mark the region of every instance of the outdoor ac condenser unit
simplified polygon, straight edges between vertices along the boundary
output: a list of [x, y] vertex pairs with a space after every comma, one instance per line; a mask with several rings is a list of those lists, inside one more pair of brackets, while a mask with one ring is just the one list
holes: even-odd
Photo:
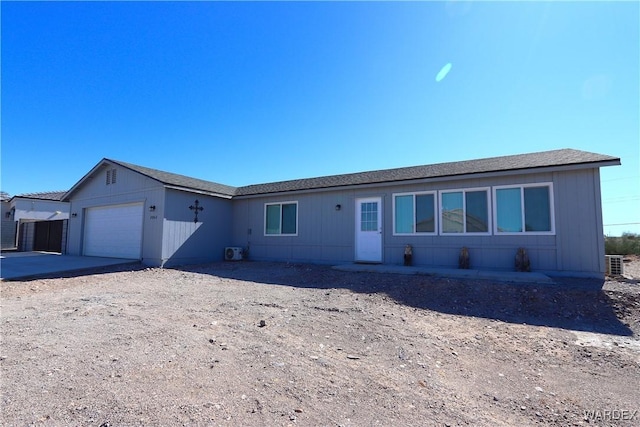
[[225, 249], [225, 260], [230, 261], [235, 261], [242, 260], [243, 258], [243, 249], [240, 247], [228, 247], [226, 248]]
[[606, 271], [606, 275], [611, 276], [622, 276], [624, 272], [623, 256], [619, 255], [606, 255], [605, 258]]

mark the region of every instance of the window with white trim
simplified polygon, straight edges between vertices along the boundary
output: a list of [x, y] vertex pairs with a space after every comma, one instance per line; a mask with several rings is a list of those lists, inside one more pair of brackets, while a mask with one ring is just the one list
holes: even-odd
[[441, 209], [440, 222], [440, 234], [490, 234], [489, 216], [488, 188], [477, 188], [475, 189], [449, 190], [440, 192], [440, 205]]
[[399, 193], [393, 195], [393, 211], [394, 217], [393, 221], [394, 225], [393, 233], [397, 235], [416, 234], [436, 234], [436, 201], [435, 192], [419, 192], [417, 193]]
[[378, 222], [379, 215], [378, 217], [379, 202], [363, 202], [360, 206], [360, 227], [361, 231], [378, 231], [379, 227]]
[[553, 199], [553, 192], [552, 183], [538, 183], [522, 185], [494, 187], [494, 196], [495, 234], [518, 234], [522, 233], [533, 234], [554, 234]]
[[297, 212], [297, 202], [283, 202], [281, 203], [269, 203], [265, 204], [265, 235], [297, 235], [297, 227], [298, 223]]

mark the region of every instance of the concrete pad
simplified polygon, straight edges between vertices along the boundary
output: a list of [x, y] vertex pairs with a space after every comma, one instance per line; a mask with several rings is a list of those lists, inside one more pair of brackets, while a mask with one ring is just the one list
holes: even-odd
[[108, 266], [127, 264], [139, 264], [138, 260], [115, 258], [92, 257], [63, 255], [58, 253], [42, 252], [4, 252], [0, 254], [0, 278], [3, 280], [17, 280], [53, 274], [75, 272]]
[[553, 284], [554, 282], [551, 278], [544, 274], [536, 272], [491, 271], [485, 270], [439, 268], [435, 267], [421, 267], [379, 264], [346, 264], [331, 267], [337, 270], [357, 272], [370, 272], [413, 275], [414, 274], [420, 274], [439, 277], [479, 280], [489, 280], [505, 282], [529, 283], [544, 284]]

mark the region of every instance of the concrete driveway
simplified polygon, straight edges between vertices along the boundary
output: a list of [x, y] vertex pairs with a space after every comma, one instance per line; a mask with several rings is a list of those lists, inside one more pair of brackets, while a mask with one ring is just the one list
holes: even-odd
[[14, 280], [30, 278], [46, 275], [64, 273], [76, 272], [101, 267], [125, 264], [136, 264], [140, 261], [128, 259], [93, 257], [62, 255], [58, 253], [40, 252], [4, 252], [0, 254], [0, 278], [3, 280]]

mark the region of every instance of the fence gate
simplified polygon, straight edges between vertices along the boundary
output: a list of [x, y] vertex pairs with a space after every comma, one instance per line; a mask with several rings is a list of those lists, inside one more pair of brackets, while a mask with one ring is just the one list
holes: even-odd
[[35, 223], [34, 251], [58, 252], [62, 252], [63, 222], [63, 220], [57, 220], [55, 221], [39, 221]]

